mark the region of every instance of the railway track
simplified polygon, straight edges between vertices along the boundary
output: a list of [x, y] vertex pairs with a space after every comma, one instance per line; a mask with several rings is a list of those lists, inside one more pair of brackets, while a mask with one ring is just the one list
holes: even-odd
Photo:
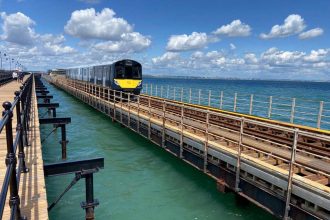
[[[164, 141], [171, 142], [180, 147], [180, 157], [187, 162], [207, 173], [207, 163], [211, 163], [217, 166], [223, 166], [223, 161], [209, 153], [213, 150], [221, 152], [226, 152], [249, 163], [266, 168], [271, 175], [281, 176], [287, 181], [288, 187], [293, 181], [296, 187], [306, 183], [306, 189], [312, 188], [318, 192], [324, 193], [327, 200], [330, 194], [330, 132], [318, 129], [275, 121], [257, 117], [224, 111], [203, 106], [198, 106], [146, 95], [135, 96], [122, 93], [100, 86], [84, 82], [64, 79], [56, 85], [64, 85], [75, 94], [82, 94], [80, 98], [106, 114], [117, 118], [122, 124], [126, 125], [132, 129], [130, 120], [140, 125], [140, 119], [144, 130], [150, 131], [146, 137], [161, 146]], [[283, 198], [287, 195], [287, 188], [255, 176], [251, 176], [248, 172], [242, 170], [238, 175], [257, 183]], [[329, 209], [317, 203], [306, 203], [305, 196], [292, 195], [290, 202], [304, 209], [308, 207], [323, 216], [330, 216]], [[193, 164], [181, 156], [181, 151], [188, 151], [204, 160], [204, 169]], [[240, 163], [238, 159], [236, 164], [230, 165], [224, 165], [236, 173]], [[164, 132], [168, 129], [177, 133], [177, 137]], [[194, 140], [197, 145], [189, 144], [189, 139]], [[152, 127], [151, 123], [160, 127], [158, 128]], [[131, 119], [131, 115], [135, 115], [135, 119]], [[111, 105], [112, 112], [108, 109]]]
[[199, 136], [216, 142], [238, 151], [239, 145], [239, 135], [243, 116], [245, 119], [243, 126], [244, 133], [242, 138], [241, 153], [247, 155], [289, 172], [291, 155], [294, 139], [294, 130], [299, 129], [299, 134], [296, 149], [296, 159], [292, 172], [304, 178], [328, 187], [330, 186], [330, 132], [298, 125], [285, 123], [256, 117], [223, 111], [207, 107], [188, 104], [162, 98], [144, 95], [140, 95], [138, 100], [131, 95], [129, 102], [127, 94], [122, 94], [122, 98], [120, 98], [120, 93], [116, 91], [115, 98], [111, 91], [104, 87], [98, 86], [87, 87], [84, 83], [75, 81], [71, 85], [88, 93], [98, 96], [102, 99], [108, 101], [115, 101], [118, 105], [122, 99], [121, 106], [152, 116], [161, 120], [165, 111], [166, 119], [166, 123], [179, 127], [182, 123], [183, 129], [188, 130]]

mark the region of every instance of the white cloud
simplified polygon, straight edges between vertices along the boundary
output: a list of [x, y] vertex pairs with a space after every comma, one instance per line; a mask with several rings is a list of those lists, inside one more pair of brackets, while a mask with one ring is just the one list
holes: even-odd
[[231, 37], [240, 37], [249, 36], [251, 33], [251, 27], [248, 25], [243, 23], [239, 20], [233, 20], [230, 24], [224, 25], [219, 28], [215, 31], [214, 30], [213, 34], [218, 35], [225, 35]]
[[175, 61], [176, 61], [181, 58], [180, 57], [179, 53], [175, 52], [166, 52], [161, 56], [153, 58], [152, 57], [152, 62], [154, 65], [161, 66], [169, 66], [173, 65]]
[[293, 15], [289, 15], [284, 21], [284, 24], [280, 25], [276, 25], [272, 27], [269, 33], [269, 34], [262, 33], [260, 36], [262, 39], [268, 39], [272, 38], [285, 37], [297, 34], [301, 32], [305, 29], [306, 26], [304, 20], [301, 16], [296, 14], [291, 14]]
[[3, 21], [2, 26], [3, 34], [2, 32], [1, 38], [2, 40], [22, 45], [32, 45], [35, 41], [37, 36], [33, 28], [35, 24], [35, 23], [32, 19], [20, 12], [19, 12], [12, 14], [7, 15], [5, 12], [1, 12], [1, 17]]
[[301, 61], [301, 58], [303, 58], [305, 54], [304, 52], [294, 51], [281, 51], [274, 47], [269, 49], [268, 50], [261, 54], [261, 57], [262, 61], [267, 63], [271, 65], [290, 65], [288, 64], [295, 65], [299, 65], [299, 62], [297, 61]]
[[130, 33], [126, 33], [122, 34], [121, 39], [121, 41], [109, 41], [97, 43], [97, 44], [93, 46], [93, 48], [99, 50], [107, 52], [114, 52], [116, 53], [121, 52], [119, 53], [128, 52], [139, 52], [149, 47], [151, 43], [151, 40], [147, 37], [144, 36], [137, 32], [134, 32]]
[[252, 53], [248, 53], [246, 54], [245, 54], [244, 58], [246, 63], [250, 64], [254, 64], [258, 63], [258, 59], [256, 55], [257, 54]]
[[251, 53], [246, 53], [241, 57], [235, 54], [224, 51], [211, 51], [207, 52], [197, 51], [192, 53], [190, 57], [180, 57], [178, 53], [170, 53], [168, 52], [161, 56], [152, 59], [152, 72], [155, 73], [166, 70], [168, 74], [177, 75], [187, 75], [210, 76], [252, 78], [285, 79], [308, 79], [312, 80], [319, 79], [330, 79], [328, 68], [330, 67], [330, 48], [314, 50], [310, 52], [296, 51], [286, 51], [273, 47], [259, 54]]
[[330, 58], [329, 56], [330, 54], [330, 49], [320, 49], [316, 50], [312, 50], [308, 56], [307, 54], [304, 58], [305, 61], [312, 62], [319, 62], [324, 61], [327, 57]]
[[208, 41], [208, 37], [206, 33], [202, 33], [194, 32], [190, 35], [185, 35], [187, 34], [179, 35], [172, 35], [169, 40], [167, 44], [166, 49], [169, 51], [185, 51], [199, 49], [203, 48], [207, 45]]
[[89, 9], [81, 10], [74, 11], [71, 15], [70, 19], [65, 26], [64, 29], [67, 34], [83, 39], [91, 39], [114, 40], [120, 40], [121, 34], [129, 33], [133, 31], [133, 27], [124, 19], [115, 17], [115, 13], [112, 9], [108, 8], [104, 8], [101, 12], [96, 12], [94, 8]]
[[236, 46], [232, 43], [230, 43], [230, 48], [231, 50], [235, 50], [236, 48]]
[[316, 28], [309, 30], [305, 32], [299, 34], [299, 39], [308, 39], [316, 37], [322, 35], [324, 31], [322, 30], [324, 29], [319, 28]]

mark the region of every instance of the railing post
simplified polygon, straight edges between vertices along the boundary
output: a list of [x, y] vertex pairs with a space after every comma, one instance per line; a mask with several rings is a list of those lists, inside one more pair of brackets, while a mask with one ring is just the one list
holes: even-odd
[[238, 145], [237, 161], [236, 168], [236, 172], [235, 187], [235, 191], [238, 192], [240, 191], [239, 185], [240, 181], [240, 172], [241, 158], [242, 144], [244, 128], [244, 118], [241, 118], [239, 138]]
[[290, 123], [293, 123], [294, 121], [295, 107], [296, 102], [296, 98], [294, 98], [292, 99], [291, 112], [290, 119]]
[[235, 93], [234, 96], [234, 100], [233, 111], [236, 112], [237, 96], [237, 93]]
[[291, 153], [291, 157], [289, 170], [288, 181], [287, 189], [286, 202], [284, 217], [285, 220], [291, 219], [289, 218], [290, 204], [292, 188], [292, 182], [294, 171], [295, 156], [297, 147], [298, 136], [299, 134], [299, 129], [295, 129], [294, 134], [294, 139]]
[[269, 101], [268, 114], [268, 118], [271, 118], [272, 108], [272, 96], [269, 97]]
[[148, 117], [149, 115], [148, 120], [149, 118], [148, 123], [148, 138], [150, 141], [151, 137], [151, 104], [150, 97], [148, 97], [148, 114], [149, 112]]
[[160, 97], [163, 98], [163, 86], [161, 86], [160, 91], [161, 89], [160, 93]]
[[254, 96], [252, 93], [250, 96], [250, 103], [249, 110], [249, 114], [252, 115], [253, 109], [253, 102]]
[[209, 115], [210, 115], [209, 111], [207, 111], [206, 116], [206, 125], [205, 134], [204, 151], [204, 161], [203, 168], [204, 172], [207, 172], [207, 156], [208, 152], [207, 148], [208, 150], [209, 134]]
[[200, 106], [201, 102], [201, 89], [199, 89], [198, 92], [198, 103]]
[[123, 110], [122, 106], [123, 102], [123, 93], [124, 92], [120, 91], [120, 109], [121, 107], [120, 116], [120, 121], [123, 126]]
[[162, 147], [165, 148], [165, 131], [166, 127], [165, 122], [166, 124], [166, 103], [164, 99], [163, 101], [163, 107], [162, 105], [163, 109], [163, 113], [162, 128], [163, 126], [162, 133]]
[[319, 110], [317, 122], [317, 128], [319, 128], [320, 130], [321, 126], [322, 116], [323, 112], [323, 108], [324, 102], [322, 101], [320, 101]]
[[181, 111], [180, 124], [180, 131], [181, 129], [180, 136], [180, 150], [179, 157], [182, 158], [183, 158], [183, 126], [184, 110], [184, 106], [182, 103], [181, 107]]
[[176, 96], [176, 88], [174, 86], [173, 91], [173, 100], [175, 100]]
[[130, 110], [131, 112], [130, 105], [130, 95], [132, 94], [128, 93], [128, 121], [127, 119], [128, 123], [128, 127], [130, 128]]
[[222, 109], [223, 105], [223, 91], [221, 91], [220, 94], [220, 109]]
[[209, 90], [208, 101], [208, 106], [211, 106], [211, 90]]
[[152, 84], [150, 84], [150, 96], [152, 96]]
[[148, 84], [145, 84], [145, 88], [146, 88], [144, 92], [146, 94], [148, 94]]
[[18, 193], [18, 188], [16, 176], [16, 168], [17, 162], [15, 152], [14, 154], [13, 141], [12, 124], [13, 112], [10, 110], [12, 106], [13, 105], [9, 102], [4, 102], [3, 105], [4, 110], [2, 116], [8, 114], [8, 120], [5, 126], [6, 132], [7, 151], [6, 160], [6, 166], [12, 166], [10, 176], [9, 174], [10, 182], [10, 190], [9, 205], [11, 208], [14, 206], [15, 215], [14, 215], [17, 219], [21, 219], [22, 218], [20, 210], [20, 199]]
[[20, 171], [23, 173], [29, 172], [28, 171], [27, 167], [26, 169], [25, 157], [23, 139], [23, 128], [21, 118], [21, 104], [20, 93], [21, 92], [17, 91], [15, 93], [15, 99], [17, 100], [16, 109], [17, 122], [17, 126], [16, 130], [19, 136], [18, 146], [19, 148], [18, 159], [19, 157], [21, 168], [20, 166]]
[[169, 84], [167, 87], [167, 100], [169, 97]]
[[155, 95], [156, 97], [158, 93], [157, 89], [158, 91], [158, 87], [156, 83], [155, 90]]
[[189, 92], [189, 99], [188, 103], [191, 103], [191, 99], [192, 91], [190, 87]]
[[183, 100], [183, 86], [181, 89], [181, 103]]

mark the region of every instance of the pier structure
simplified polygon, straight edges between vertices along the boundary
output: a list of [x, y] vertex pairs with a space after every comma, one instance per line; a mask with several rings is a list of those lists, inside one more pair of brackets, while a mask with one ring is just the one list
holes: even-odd
[[146, 95], [154, 96], [192, 104], [201, 105], [223, 110], [257, 116], [270, 119], [304, 125], [317, 128], [330, 129], [330, 102], [326, 101], [289, 97], [284, 97], [273, 95], [268, 96], [263, 94], [252, 94], [239, 92], [212, 90], [184, 87], [176, 87], [168, 85], [148, 84], [144, 84], [142, 93]]
[[68, 79], [62, 76], [45, 76], [46, 80], [69, 93], [98, 110], [135, 132], [139, 134], [216, 180], [219, 192], [234, 191], [238, 197], [246, 199], [280, 218], [287, 219], [330, 219], [330, 132], [310, 127], [297, 125], [216, 109], [148, 95], [134, 95], [109, 89], [109, 88], [81, 81]]
[[0, 88], [0, 99], [2, 115], [0, 121], [0, 184], [1, 188], [0, 201], [0, 219], [48, 219], [47, 202], [40, 137], [38, 111], [34, 80], [32, 75], [26, 75], [22, 83], [17, 82], [7, 78], [4, 79]]

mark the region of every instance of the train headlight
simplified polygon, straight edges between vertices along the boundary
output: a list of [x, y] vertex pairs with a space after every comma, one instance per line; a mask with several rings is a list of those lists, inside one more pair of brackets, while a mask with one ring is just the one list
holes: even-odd
[[141, 86], [142, 82], [142, 80], [138, 83], [137, 87]]
[[116, 80], [114, 80], [114, 83], [118, 86], [120, 86], [119, 82]]

